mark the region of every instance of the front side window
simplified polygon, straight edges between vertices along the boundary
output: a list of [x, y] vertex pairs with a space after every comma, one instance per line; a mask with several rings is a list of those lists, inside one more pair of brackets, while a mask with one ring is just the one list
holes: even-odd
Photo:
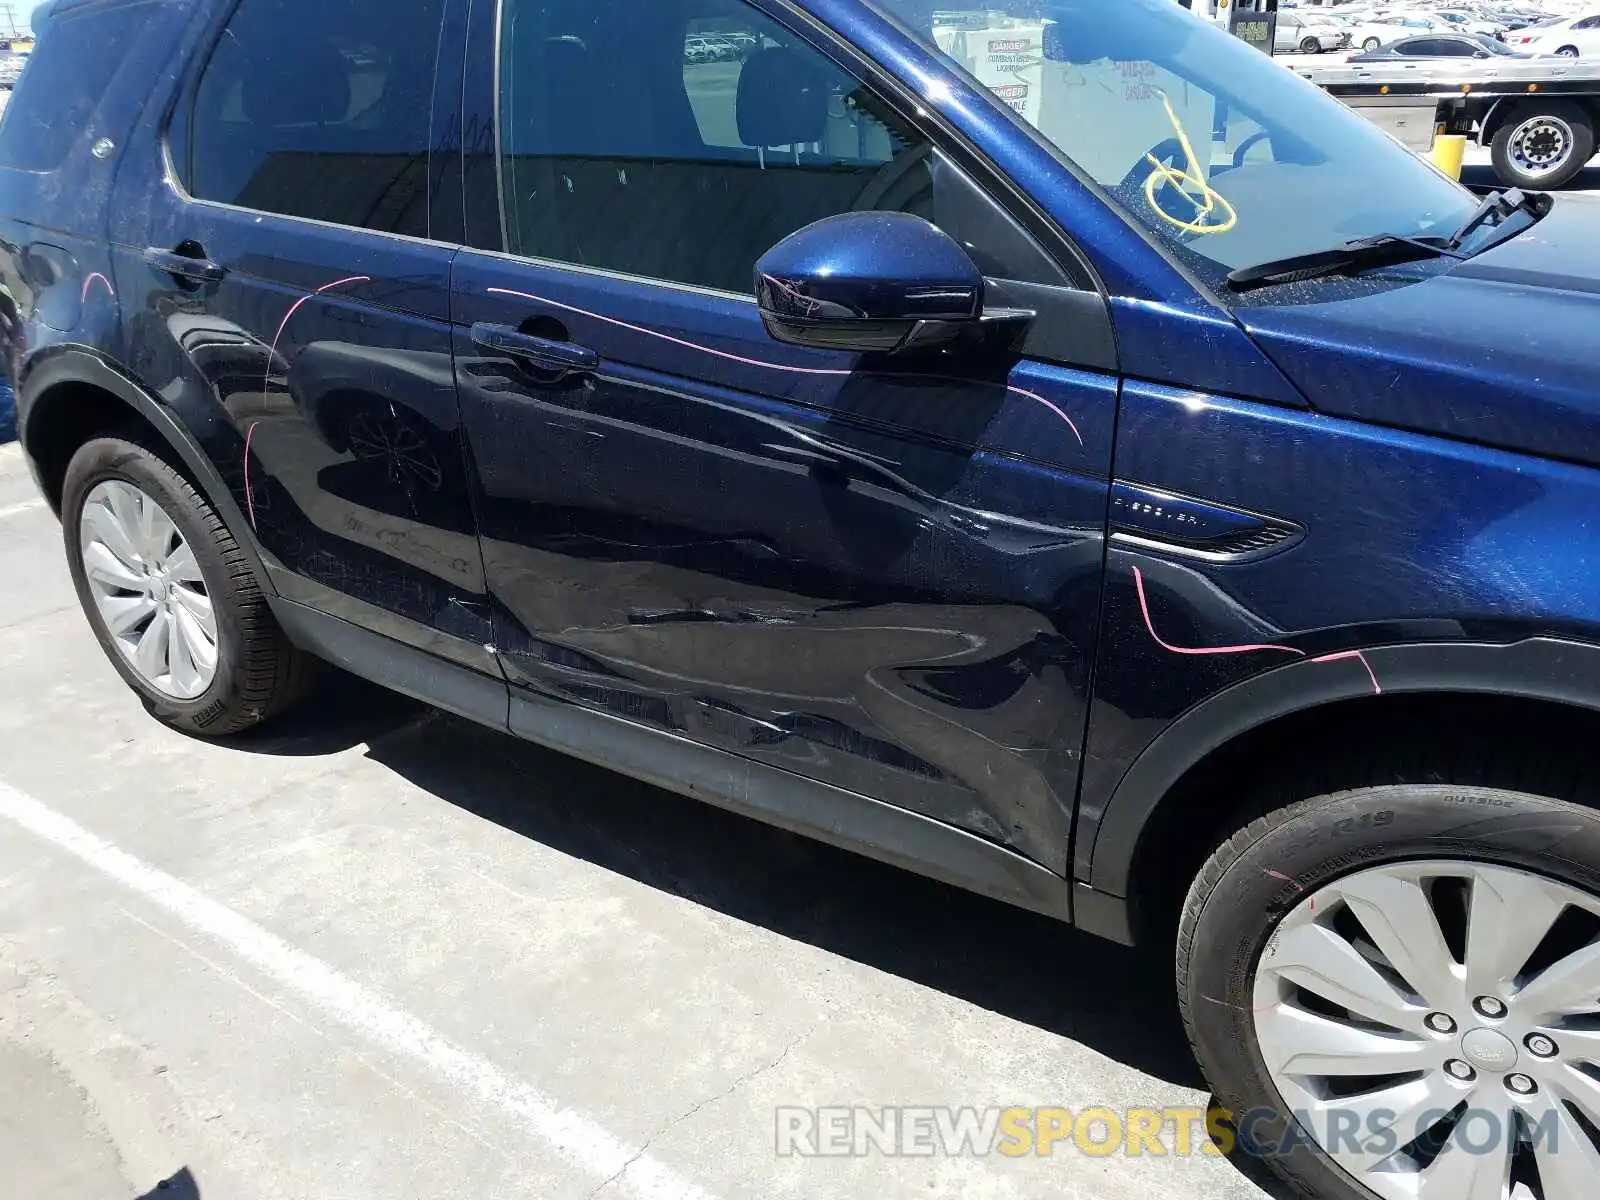
[[755, 261], [778, 241], [817, 219], [857, 209], [897, 209], [933, 218], [931, 146], [872, 97], [860, 83], [787, 29], [737, 0], [506, 0], [501, 20], [499, 130], [505, 248], [514, 254], [738, 293], [752, 292]]
[[321, 0], [242, 0], [216, 45], [197, 90], [183, 136], [172, 139], [179, 172], [193, 196], [247, 208], [415, 236], [427, 235], [427, 174], [432, 90], [443, 0], [362, 0], [330, 5]]
[[1169, 0], [990, 0], [961, 7], [944, 0], [870, 0], [914, 36], [919, 37], [1002, 101], [1101, 188], [1129, 217], [1161, 238], [1198, 272], [1217, 283], [1230, 270], [1341, 246], [1350, 240], [1381, 235], [1452, 235], [1476, 207], [1471, 193], [1422, 162], [1370, 123], [1281, 65]]

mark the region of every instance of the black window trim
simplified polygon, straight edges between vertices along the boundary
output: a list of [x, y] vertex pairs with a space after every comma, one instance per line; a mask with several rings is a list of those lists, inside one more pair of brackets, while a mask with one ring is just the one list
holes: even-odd
[[[194, 107], [199, 86], [234, 15], [247, 0], [229, 0], [213, 9], [212, 25], [202, 33], [160, 118], [157, 139], [165, 182], [183, 202], [222, 211], [295, 222], [343, 232], [398, 239], [409, 243], [454, 249], [462, 248], [460, 243], [423, 236], [383, 230], [256, 208], [195, 196], [188, 188], [189, 173], [180, 173], [172, 153], [171, 132], [180, 104], [188, 108], [190, 161], [189, 166], [192, 172]], [[431, 192], [433, 159], [435, 150], [432, 128], [433, 114], [430, 106], [430, 133], [426, 174]], [[439, 36], [441, 49], [450, 7], [457, 0], [442, 0]], [[430, 97], [437, 88], [443, 68], [442, 53], [436, 56]], [[431, 198], [426, 210], [431, 232], [432, 208]]]
[[[1071, 290], [1097, 293], [1109, 301], [1109, 292], [1089, 258], [1063, 230], [962, 135], [931, 110], [920, 104], [899, 81], [824, 23], [791, 0], [739, 0], [795, 34], [840, 69], [855, 77], [898, 117], [927, 140], [932, 150], [942, 153], [1023, 230], [1066, 275]], [[501, 237], [500, 250], [470, 247], [474, 251], [506, 259], [669, 288], [693, 294], [756, 302], [749, 294], [511, 251], [505, 206], [500, 122], [501, 42], [507, 0], [496, 0], [494, 62], [496, 188]]]

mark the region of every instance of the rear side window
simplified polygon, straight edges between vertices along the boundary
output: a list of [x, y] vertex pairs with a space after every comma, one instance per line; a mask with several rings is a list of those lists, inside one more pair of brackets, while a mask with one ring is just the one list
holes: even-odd
[[345, 0], [242, 0], [214, 49], [196, 91], [186, 129], [177, 130], [172, 140], [180, 174], [192, 196], [241, 207], [420, 237], [427, 234], [427, 175], [431, 106], [443, 0]]
[[94, 5], [68, 10], [45, 21], [37, 45], [0, 123], [0, 166], [45, 173], [61, 166], [75, 140], [90, 129], [99, 104], [121, 63], [155, 11], [151, 3]]

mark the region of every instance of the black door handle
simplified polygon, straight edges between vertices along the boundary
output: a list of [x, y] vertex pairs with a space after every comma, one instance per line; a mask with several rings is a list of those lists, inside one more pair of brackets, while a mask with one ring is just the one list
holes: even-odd
[[159, 271], [185, 281], [198, 284], [219, 282], [227, 271], [222, 265], [204, 258], [203, 253], [191, 254], [151, 246], [144, 251], [143, 256], [145, 262]]
[[566, 372], [592, 372], [600, 366], [600, 356], [594, 350], [572, 342], [547, 339], [532, 335], [510, 326], [478, 322], [470, 328], [470, 337], [477, 345], [530, 361], [542, 368]]

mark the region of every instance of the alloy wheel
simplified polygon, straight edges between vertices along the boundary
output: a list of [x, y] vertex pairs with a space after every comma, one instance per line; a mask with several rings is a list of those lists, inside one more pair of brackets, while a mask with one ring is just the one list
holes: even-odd
[[1575, 139], [1573, 131], [1566, 121], [1553, 116], [1541, 115], [1522, 122], [1512, 133], [1508, 148], [1511, 159], [1519, 169], [1533, 176], [1549, 174], [1563, 167], [1574, 151]]
[[1253, 987], [1254, 1027], [1267, 1071], [1302, 1132], [1359, 1182], [1385, 1200], [1589, 1200], [1600, 1182], [1600, 898], [1527, 870], [1458, 861], [1421, 861], [1374, 867], [1349, 875], [1300, 898], [1273, 934], [1256, 968]]
[[133, 484], [120, 480], [105, 480], [88, 492], [80, 516], [80, 549], [85, 576], [98, 613], [123, 658], [148, 686], [179, 700], [194, 700], [209, 688], [217, 672], [218, 634], [213, 604], [193, 551], [170, 517], [153, 498]]

